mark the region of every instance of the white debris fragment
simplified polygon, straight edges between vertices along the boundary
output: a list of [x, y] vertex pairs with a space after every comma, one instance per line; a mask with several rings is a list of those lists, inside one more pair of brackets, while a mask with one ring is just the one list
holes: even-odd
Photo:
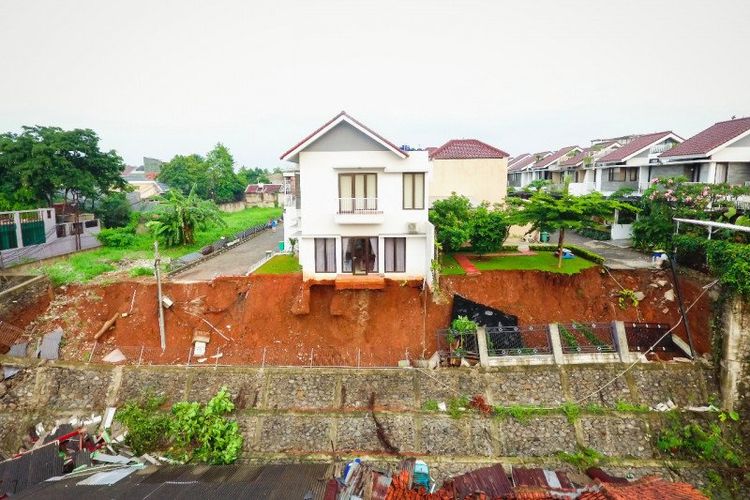
[[109, 363], [116, 363], [124, 361], [127, 359], [120, 349], [115, 349], [105, 356], [102, 360]]
[[669, 289], [671, 290], [667, 290], [664, 294], [664, 299], [671, 302], [675, 300], [675, 293], [673, 289]]
[[439, 402], [438, 405], [438, 410], [442, 412], [446, 412], [447, 410], [447, 406], [445, 402]]

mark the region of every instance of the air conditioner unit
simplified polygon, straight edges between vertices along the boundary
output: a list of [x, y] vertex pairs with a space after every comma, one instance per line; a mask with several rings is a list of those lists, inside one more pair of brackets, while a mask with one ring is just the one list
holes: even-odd
[[408, 233], [411, 234], [417, 234], [417, 223], [415, 223], [411, 222], [413, 223], [408, 223]]

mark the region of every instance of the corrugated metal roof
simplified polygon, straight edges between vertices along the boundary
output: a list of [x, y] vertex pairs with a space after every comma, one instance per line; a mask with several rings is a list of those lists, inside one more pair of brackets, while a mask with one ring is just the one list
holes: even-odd
[[460, 476], [457, 476], [452, 479], [455, 498], [464, 498], [469, 495], [476, 492], [483, 492], [490, 498], [494, 498], [499, 497], [504, 498], [513, 494], [512, 486], [506, 475], [501, 463], [492, 466], [478, 469]]
[[191, 500], [199, 500], [203, 498], [220, 499], [269, 499], [273, 500], [304, 499], [308, 493], [315, 499], [322, 499], [332, 471], [330, 464], [279, 464], [262, 466], [248, 465], [215, 466], [199, 465], [169, 466], [149, 466], [131, 473], [110, 486], [103, 485], [102, 479], [86, 485], [84, 476], [64, 477], [58, 481], [46, 481], [26, 490], [15, 498], [32, 498], [36, 500], [58, 499], [83, 500], [90, 498], [126, 498], [130, 499], [153, 498], [183, 498]]
[[512, 478], [515, 486], [528, 487], [542, 487], [548, 489], [567, 490], [574, 489], [575, 485], [570, 481], [564, 472], [538, 468], [518, 468], [514, 467], [512, 470]]

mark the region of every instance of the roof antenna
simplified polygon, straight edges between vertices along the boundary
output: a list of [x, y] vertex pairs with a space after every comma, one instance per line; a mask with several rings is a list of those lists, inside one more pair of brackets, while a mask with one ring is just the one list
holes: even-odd
[[732, 115], [732, 119], [731, 117], [732, 120], [736, 119], [736, 115]]

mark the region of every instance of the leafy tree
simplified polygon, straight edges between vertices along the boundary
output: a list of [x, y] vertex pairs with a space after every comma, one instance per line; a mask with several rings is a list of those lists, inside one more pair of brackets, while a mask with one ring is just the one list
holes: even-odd
[[206, 173], [209, 189], [209, 198], [218, 203], [222, 203], [240, 200], [246, 186], [237, 176], [234, 171], [234, 160], [228, 149], [222, 143], [217, 143], [213, 150], [208, 153], [206, 157]]
[[507, 222], [506, 214], [497, 207], [492, 208], [488, 203], [484, 203], [472, 210], [471, 219], [471, 242], [473, 250], [480, 254], [497, 251], [499, 251], [508, 235], [509, 230], [509, 226]]
[[237, 176], [241, 181], [244, 186], [251, 184], [264, 183], [269, 183], [271, 182], [268, 171], [257, 167], [253, 168], [242, 167], [237, 173]]
[[165, 194], [161, 203], [152, 216], [152, 220], [146, 224], [156, 237], [168, 246], [188, 245], [194, 243], [194, 234], [197, 229], [203, 229], [213, 225], [224, 226], [226, 225], [214, 203], [206, 200], [200, 200], [193, 188], [187, 197], [177, 190], [170, 190]]
[[524, 187], [524, 191], [528, 192], [535, 191], [539, 191], [546, 187], [551, 186], [551, 181], [546, 179], [538, 179], [531, 181], [528, 185]]
[[520, 200], [509, 200], [516, 209], [509, 219], [511, 223], [519, 225], [531, 224], [531, 230], [548, 229], [555, 229], [559, 230], [558, 245], [558, 267], [562, 267], [562, 250], [564, 242], [565, 231], [570, 230], [591, 227], [596, 224], [594, 218], [612, 220], [615, 209], [630, 209], [634, 211], [639, 209], [626, 203], [608, 199], [596, 192], [581, 196], [572, 196], [568, 190], [568, 182], [566, 182], [562, 192], [557, 195], [553, 195], [544, 191], [537, 191], [527, 202]]
[[200, 197], [205, 199], [208, 197], [207, 170], [205, 160], [202, 156], [195, 154], [185, 156], [177, 155], [168, 162], [164, 163], [160, 168], [160, 172], [157, 178], [172, 189], [177, 189], [187, 196], [194, 185], [197, 187], [197, 193]]
[[21, 134], [7, 133], [0, 136], [0, 197], [4, 204], [40, 205], [52, 206], [56, 195], [62, 191], [67, 201], [69, 193], [73, 193], [92, 202], [104, 194], [114, 189], [127, 189], [127, 184], [122, 177], [123, 160], [114, 150], [102, 151], [99, 146], [99, 137], [92, 129], [64, 130], [58, 127], [35, 126], [24, 127]]
[[454, 192], [447, 199], [435, 201], [429, 213], [429, 220], [435, 226], [436, 238], [444, 250], [448, 252], [460, 250], [462, 246], [470, 240], [471, 234], [471, 227], [469, 223], [471, 212], [471, 204], [468, 198]]
[[106, 195], [100, 202], [98, 206], [95, 210], [96, 215], [101, 221], [105, 228], [110, 228], [121, 227], [125, 226], [130, 222], [131, 214], [131, 207], [124, 192], [113, 192]]

